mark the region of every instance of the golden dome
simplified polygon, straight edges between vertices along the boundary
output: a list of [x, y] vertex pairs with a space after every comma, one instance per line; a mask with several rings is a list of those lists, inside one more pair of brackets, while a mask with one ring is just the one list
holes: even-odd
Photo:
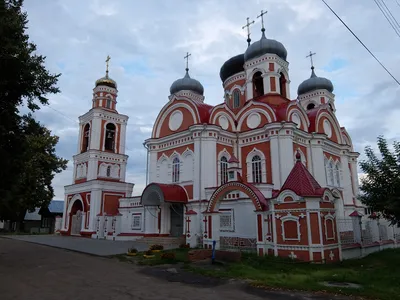
[[112, 79], [108, 77], [108, 71], [106, 75], [106, 76], [101, 78], [96, 81], [95, 85], [96, 87], [100, 85], [108, 86], [109, 87], [117, 89], [117, 83]]

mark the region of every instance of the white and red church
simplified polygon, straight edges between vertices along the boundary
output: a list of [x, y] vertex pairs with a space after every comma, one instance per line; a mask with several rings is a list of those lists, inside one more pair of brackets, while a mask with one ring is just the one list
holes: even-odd
[[115, 240], [154, 237], [180, 237], [193, 247], [198, 246], [210, 248], [214, 240], [218, 249], [240, 248], [258, 251], [259, 255], [268, 254], [297, 258], [308, 261], [339, 260], [341, 255], [336, 219], [364, 209], [356, 197], [358, 193], [357, 160], [359, 154], [353, 150], [351, 139], [345, 128], [340, 126], [335, 114], [335, 98], [331, 81], [316, 75], [312, 66], [311, 76], [299, 85], [295, 99], [290, 96], [290, 80], [286, 49], [280, 42], [267, 38], [262, 27], [261, 39], [248, 45], [245, 52], [226, 60], [220, 71], [225, 102], [214, 106], [205, 103], [204, 89], [200, 82], [190, 77], [188, 67], [184, 77], [175, 81], [171, 86], [169, 98], [155, 121], [151, 137], [145, 141], [148, 152], [148, 184], [140, 197], [131, 197], [133, 184], [125, 182], [125, 171], [128, 158], [125, 154], [126, 129], [128, 117], [117, 112], [117, 84], [108, 75], [98, 80], [93, 91], [92, 109], [80, 118], [78, 154], [74, 156], [74, 184], [65, 187], [65, 203], [62, 233]]

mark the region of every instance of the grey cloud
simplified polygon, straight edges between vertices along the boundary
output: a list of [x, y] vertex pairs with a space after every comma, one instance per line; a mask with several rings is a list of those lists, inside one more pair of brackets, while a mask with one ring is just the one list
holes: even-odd
[[[316, 52], [315, 63], [317, 74], [331, 79], [335, 86], [337, 115], [340, 123], [347, 128], [351, 135], [357, 151], [361, 152], [366, 144], [375, 144], [377, 134], [388, 134], [388, 138], [398, 138], [400, 134], [390, 129], [390, 125], [400, 128], [400, 121], [393, 117], [398, 91], [391, 79], [327, 8], [319, 1], [312, 0], [194, 1], [143, 1], [139, 3], [128, 0], [111, 1], [47, 0], [26, 0], [25, 5], [29, 19], [29, 32], [32, 40], [37, 43], [39, 52], [47, 56], [46, 66], [53, 72], [63, 72], [59, 84], [63, 94], [50, 97], [51, 106], [65, 114], [66, 118], [48, 108], [37, 114], [38, 118], [60, 135], [60, 144], [57, 149], [66, 159], [71, 159], [76, 150], [77, 132], [64, 128], [74, 128], [78, 117], [90, 109], [94, 81], [104, 75], [105, 67], [104, 61], [107, 54], [111, 55], [110, 76], [117, 81], [119, 90], [118, 107], [119, 112], [131, 116], [128, 125], [127, 152], [130, 156], [128, 168], [128, 178], [134, 180], [138, 189], [144, 186], [145, 152], [141, 142], [151, 134], [140, 129], [152, 126], [160, 110], [168, 100], [169, 88], [172, 82], [184, 75], [185, 64], [183, 57], [187, 51], [191, 52], [190, 75], [203, 82], [207, 102], [214, 105], [223, 102], [223, 91], [219, 76], [219, 70], [224, 61], [246, 49], [246, 34], [241, 29], [248, 17], [257, 21], [252, 28], [252, 41], [260, 39], [260, 19], [255, 19], [261, 9], [269, 11], [265, 19], [267, 36], [281, 41], [288, 50], [292, 99], [296, 98], [297, 86], [310, 75], [309, 62], [305, 57], [310, 50]], [[400, 69], [394, 67], [400, 64], [400, 41], [373, 2], [361, 0], [354, 1], [339, 0], [328, 2], [363, 41], [399, 79]], [[62, 186], [71, 182], [72, 175], [70, 169], [56, 176], [54, 184], [59, 187], [57, 196], [62, 198]], [[334, 59], [341, 59], [347, 62], [342, 68], [331, 72], [323, 70]], [[124, 67], [137, 61], [146, 66], [145, 72], [132, 73]], [[399, 14], [400, 8], [393, 5], [392, 12]], [[387, 116], [391, 116], [391, 125]]]

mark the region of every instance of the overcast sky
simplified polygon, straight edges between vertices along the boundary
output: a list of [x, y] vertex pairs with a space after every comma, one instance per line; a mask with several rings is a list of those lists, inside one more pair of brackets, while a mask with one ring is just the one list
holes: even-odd
[[[145, 1], [131, 0], [25, 0], [25, 8], [28, 13], [30, 38], [37, 44], [39, 53], [47, 56], [46, 65], [52, 73], [62, 73], [59, 82], [60, 94], [50, 96], [50, 107], [45, 107], [36, 113], [37, 118], [61, 138], [57, 147], [57, 154], [69, 160], [68, 169], [55, 177], [53, 184], [57, 199], [64, 199], [64, 186], [72, 183], [72, 156], [77, 152], [78, 126], [78, 117], [90, 109], [94, 82], [105, 74], [105, 57], [110, 54], [110, 75], [118, 84], [118, 111], [129, 116], [127, 135], [127, 152], [129, 156], [126, 181], [135, 182], [134, 195], [140, 194], [145, 185], [146, 152], [142, 144], [145, 139], [150, 137], [151, 129], [159, 111], [168, 100], [169, 88], [174, 80], [183, 76], [185, 66], [184, 55], [188, 50], [192, 55], [190, 61], [190, 75], [204, 84], [206, 103], [214, 105], [223, 102], [223, 90], [219, 75], [220, 68], [227, 59], [246, 50], [246, 32], [242, 29], [247, 17], [257, 20], [251, 29], [253, 41], [260, 39], [260, 20], [255, 17], [263, 10], [269, 10], [265, 20], [267, 37], [276, 39], [284, 44], [288, 52], [291, 86], [291, 98], [295, 100], [298, 85], [310, 75], [310, 62], [305, 57], [310, 50], [317, 53], [314, 59], [317, 74], [333, 81], [338, 121], [350, 132], [356, 151], [363, 153], [364, 146], [376, 144], [376, 137], [381, 134], [390, 139], [400, 140], [400, 88], [326, 7], [320, 0], [216, 0], [212, 1], [194, 0]], [[326, 0], [336, 12], [395, 76], [400, 79], [400, 40], [372, 0]], [[395, 0], [385, 0], [394, 15], [400, 21], [400, 7]]]

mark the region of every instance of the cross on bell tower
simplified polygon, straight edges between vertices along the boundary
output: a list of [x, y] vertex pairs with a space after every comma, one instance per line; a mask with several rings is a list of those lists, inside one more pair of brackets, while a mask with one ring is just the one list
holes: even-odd
[[250, 46], [251, 39], [250, 38], [250, 25], [253, 24], [254, 24], [254, 20], [251, 22], [249, 22], [249, 18], [248, 16], [246, 20], [247, 20], [246, 26], [245, 24], [242, 28], [243, 29], [247, 27], [247, 33], [248, 39], [247, 37], [248, 46]]

